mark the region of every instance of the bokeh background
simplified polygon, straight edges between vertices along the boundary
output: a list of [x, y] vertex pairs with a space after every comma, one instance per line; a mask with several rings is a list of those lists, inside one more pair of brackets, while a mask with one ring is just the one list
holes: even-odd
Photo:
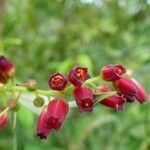
[[[104, 65], [111, 63], [119, 63], [124, 64], [127, 68], [132, 69], [134, 78], [138, 79], [144, 86], [146, 90], [150, 93], [150, 0], [0, 0], [0, 50], [4, 50], [5, 55], [12, 59], [16, 67], [16, 77], [18, 81], [25, 81], [31, 78], [37, 79], [42, 89], [48, 89], [47, 80], [49, 75], [57, 71], [67, 74], [72, 65], [79, 65], [88, 67], [92, 76], [99, 74], [100, 68]], [[76, 109], [71, 111], [70, 117], [66, 120], [59, 132], [52, 133], [46, 141], [40, 141], [36, 136], [36, 120], [37, 116], [22, 106], [17, 116], [18, 120], [17, 125], [17, 136], [18, 150], [106, 150], [150, 150], [150, 103], [148, 102], [142, 105], [137, 102], [130, 104], [126, 104], [126, 109], [122, 111], [117, 112], [103, 106], [97, 106], [95, 110], [89, 114], [80, 114]], [[13, 133], [11, 127], [11, 122], [6, 128], [0, 131], [0, 150], [13, 150]]]

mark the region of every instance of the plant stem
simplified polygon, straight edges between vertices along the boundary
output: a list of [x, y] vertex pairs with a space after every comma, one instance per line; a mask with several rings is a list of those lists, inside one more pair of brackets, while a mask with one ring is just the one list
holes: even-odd
[[17, 135], [16, 131], [17, 121], [17, 114], [15, 112], [14, 115], [13, 126], [12, 130], [13, 128], [13, 150], [17, 150]]
[[100, 94], [102, 95], [98, 94], [101, 95], [99, 97], [95, 99], [95, 104], [93, 105], [95, 105], [101, 101], [101, 100], [105, 99], [114, 95], [116, 95], [117, 91], [112, 91], [114, 92], [108, 92]]
[[91, 78], [85, 81], [84, 84], [84, 85], [87, 84], [95, 82], [102, 79], [101, 78], [100, 76], [96, 76], [96, 77]]
[[5, 108], [0, 114], [0, 117], [6, 113], [9, 109], [9, 107]]
[[[61, 92], [52, 90], [42, 90], [41, 89], [37, 90], [31, 92], [35, 94], [39, 94], [47, 96], [60, 96], [61, 94]], [[3, 91], [6, 92], [4, 91], [9, 92], [13, 92], [11, 91], [19, 92], [23, 92], [27, 93], [32, 91], [30, 91], [25, 87], [19, 86], [14, 86], [9, 88], [4, 88]]]
[[13, 150], [17, 150], [17, 137], [16, 130], [14, 130], [13, 133]]

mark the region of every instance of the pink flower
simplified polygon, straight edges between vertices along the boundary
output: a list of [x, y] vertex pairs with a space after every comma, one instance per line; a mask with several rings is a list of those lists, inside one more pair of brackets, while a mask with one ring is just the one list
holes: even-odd
[[75, 87], [74, 91], [73, 92], [73, 93], [76, 103], [77, 104], [80, 111], [81, 112], [89, 112], [93, 110], [94, 100], [94, 95], [91, 89], [87, 87], [83, 86], [78, 86], [80, 87]]
[[89, 77], [89, 76], [87, 68], [75, 67], [73, 67], [70, 72], [68, 76], [68, 80], [75, 86], [81, 86]]
[[47, 120], [46, 118], [47, 124], [47, 128], [54, 129], [58, 130], [58, 128], [59, 130], [66, 117], [68, 113], [69, 109], [69, 105], [64, 99], [60, 98], [55, 98], [49, 102], [47, 110]]
[[137, 87], [136, 86], [132, 80], [124, 76], [119, 79], [113, 82], [114, 87], [117, 89], [120, 94], [122, 94], [126, 97], [132, 97], [137, 95], [138, 93]]
[[133, 79], [131, 79], [134, 83], [135, 84], [138, 91], [138, 95], [137, 93], [136, 98], [140, 103], [142, 103], [148, 100], [148, 95], [144, 88], [143, 87], [137, 80]]
[[[102, 100], [101, 102], [100, 100], [100, 104], [104, 105], [105, 106], [116, 110], [120, 110], [124, 109], [125, 98], [122, 97], [118, 95], [115, 95], [111, 96]], [[106, 85], [103, 85], [99, 86], [97, 91], [99, 92], [103, 92], [101, 93], [106, 92], [111, 92], [112, 90]]]
[[49, 134], [51, 130], [50, 127], [48, 130], [47, 125], [46, 119], [47, 115], [47, 108], [44, 109], [44, 110], [40, 115], [38, 119], [37, 128], [37, 136], [39, 136], [41, 140], [42, 139], [46, 139]]
[[59, 73], [55, 73], [57, 74], [52, 75], [49, 79], [48, 83], [50, 88], [54, 90], [63, 91], [65, 88], [67, 84], [67, 80], [65, 76]]
[[118, 79], [124, 74], [125, 74], [126, 70], [124, 66], [123, 65], [115, 64], [112, 64], [104, 66], [101, 70], [101, 75], [104, 80], [109, 81], [114, 81]]

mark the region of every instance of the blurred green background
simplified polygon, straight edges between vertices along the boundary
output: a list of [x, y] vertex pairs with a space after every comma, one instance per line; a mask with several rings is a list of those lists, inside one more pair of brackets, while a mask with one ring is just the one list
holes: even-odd
[[[12, 59], [16, 67], [16, 78], [22, 82], [32, 78], [36, 79], [39, 83], [42, 89], [48, 89], [47, 80], [50, 74], [58, 71], [67, 74], [72, 65], [81, 65], [89, 68], [91, 76], [99, 74], [100, 68], [106, 64], [113, 63], [119, 63], [123, 64], [128, 68], [133, 70], [133, 76], [140, 81], [148, 92], [150, 92], [150, 15], [150, 0], [0, 0], [0, 50], [4, 50], [5, 55]], [[18, 114], [17, 141], [19, 150], [76, 150], [150, 150], [150, 103], [148, 102], [142, 105], [138, 103], [126, 104], [126, 109], [122, 111], [118, 112], [113, 111], [103, 106], [97, 106], [91, 114], [85, 113], [81, 114], [75, 109], [70, 112], [70, 117], [64, 123], [60, 131], [52, 133], [46, 141], [40, 141], [36, 136], [36, 120], [37, 116], [22, 106]], [[13, 135], [10, 123], [6, 128], [0, 131], [0, 150], [12, 150], [13, 144]]]

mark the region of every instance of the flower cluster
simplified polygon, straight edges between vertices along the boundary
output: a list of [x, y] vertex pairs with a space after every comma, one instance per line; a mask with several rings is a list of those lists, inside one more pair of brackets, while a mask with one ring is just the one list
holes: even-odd
[[[80, 112], [91, 112], [97, 102], [97, 101], [101, 104], [116, 110], [120, 110], [124, 109], [124, 105], [126, 101], [129, 102], [133, 101], [136, 99], [141, 103], [147, 100], [148, 98], [147, 94], [142, 86], [134, 79], [130, 79], [125, 76], [126, 70], [124, 66], [122, 65], [114, 64], [116, 65], [111, 64], [110, 65], [104, 66], [101, 70], [101, 76], [104, 81], [112, 82], [114, 87], [117, 91], [117, 93], [111, 96], [108, 96], [100, 101], [99, 100], [99, 95], [101, 95], [105, 93], [111, 93], [112, 89], [107, 85], [103, 84], [104, 85], [99, 85], [95, 91], [90, 87], [89, 86], [85, 86], [86, 80], [90, 79], [90, 75], [88, 74], [88, 70], [87, 68], [77, 67], [73, 67], [69, 73], [68, 77], [65, 77], [63, 74], [59, 73], [55, 73], [54, 75], [50, 76], [48, 81], [49, 87], [53, 90], [64, 92], [66, 87], [69, 82], [74, 86], [72, 92], [74, 98]], [[39, 117], [38, 121], [37, 134], [40, 138], [45, 138], [47, 137], [49, 132], [53, 129], [58, 130], [62, 124], [68, 112], [69, 108], [69, 107], [66, 101], [61, 99], [62, 98], [57, 98], [51, 101], [50, 100], [48, 107], [46, 107]]]
[[57, 73], [51, 76], [50, 77], [48, 83], [49, 83], [49, 87], [53, 90], [61, 91], [65, 90], [66, 87], [68, 82], [70, 82], [74, 87], [73, 91], [73, 95], [75, 99], [76, 103], [78, 107], [81, 112], [88, 111], [92, 111], [94, 103], [94, 94], [91, 88], [84, 86], [83, 84], [86, 80], [90, 78], [89, 74], [88, 73], [88, 69], [86, 68], [79, 67], [75, 66], [77, 67], [73, 67], [69, 73], [68, 77], [65, 77], [63, 74]]
[[[101, 73], [101, 75], [104, 80], [112, 82], [114, 87], [117, 91], [118, 92], [117, 95], [123, 98], [128, 102], [132, 102], [136, 100], [137, 100], [141, 103], [145, 102], [148, 98], [148, 95], [142, 86], [136, 79], [127, 77], [125, 76], [126, 68], [121, 65], [116, 65], [110, 64], [112, 65], [108, 65], [102, 68]], [[110, 89], [105, 87], [105, 91], [104, 89], [100, 92], [106, 92], [112, 90]], [[111, 98], [110, 96], [109, 100]]]
[[[88, 111], [92, 111], [94, 103], [94, 94], [91, 88], [82, 85], [89, 77], [89, 76], [87, 68], [77, 67], [73, 67], [70, 72], [68, 76], [69, 77], [66, 77], [62, 74], [61, 73], [57, 73], [49, 77], [48, 83], [50, 88], [53, 90], [60, 91], [64, 91], [66, 87], [68, 82], [69, 82], [74, 85], [74, 87], [73, 94], [76, 101], [76, 103], [78, 107], [81, 112]], [[66, 117], [69, 110], [69, 106], [67, 102], [63, 99], [59, 97], [58, 98], [54, 98], [54, 99], [50, 101], [48, 105], [40, 115], [38, 119], [37, 128], [37, 136], [38, 136], [42, 139], [47, 137], [50, 131], [55, 130], [59, 130], [62, 124]]]
[[[96, 104], [100, 104], [115, 110], [120, 110], [124, 109], [126, 102], [133, 102], [136, 100], [142, 103], [148, 100], [148, 95], [143, 87], [136, 79], [130, 78], [126, 75], [126, 69], [123, 65], [117, 64], [110, 64], [105, 66], [101, 69], [100, 74], [96, 77], [91, 78], [87, 68], [80, 67], [76, 66], [72, 67], [67, 77], [66, 75], [60, 73], [56, 73], [50, 76], [48, 80], [48, 85], [51, 90], [46, 91], [37, 89], [39, 88], [38, 84], [33, 78], [28, 81], [29, 82], [12, 85], [13, 81], [9, 86], [13, 87], [18, 93], [16, 99], [12, 99], [7, 101], [7, 108], [0, 112], [0, 128], [2, 128], [8, 123], [9, 117], [7, 112], [10, 108], [13, 111], [17, 112], [20, 108], [18, 102], [20, 97], [23, 92], [31, 92], [37, 96], [33, 101], [33, 106], [37, 108], [42, 108], [42, 111], [41, 111], [37, 121], [37, 136], [41, 139], [46, 139], [51, 131], [56, 131], [60, 129], [68, 114], [70, 107], [71, 109], [70, 101], [67, 101], [65, 95], [71, 92], [72, 97], [74, 98], [75, 102], [73, 102], [80, 112], [92, 112]], [[7, 81], [12, 77], [15, 71], [14, 66], [10, 60], [4, 56], [0, 56], [0, 84], [5, 86]], [[43, 98], [37, 94], [41, 94], [46, 96], [50, 96], [48, 104], [46, 104]], [[0, 90], [3, 90], [2, 93], [9, 92], [9, 89], [6, 85], [6, 88], [0, 86]], [[100, 84], [103, 79], [104, 84]], [[59, 95], [52, 95], [56, 93]], [[10, 87], [10, 92], [12, 90]]]

